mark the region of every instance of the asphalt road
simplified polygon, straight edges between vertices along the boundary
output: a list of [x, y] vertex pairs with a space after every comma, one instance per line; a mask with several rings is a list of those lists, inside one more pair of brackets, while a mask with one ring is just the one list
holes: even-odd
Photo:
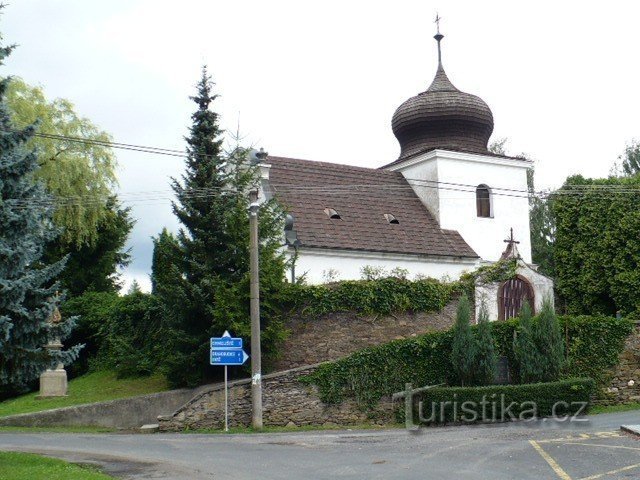
[[620, 424], [640, 424], [640, 411], [592, 416], [589, 421], [560, 425], [549, 422], [540, 422], [534, 425], [508, 424], [421, 429], [418, 434], [400, 430], [362, 431], [329, 431], [296, 433], [229, 435], [165, 434], [145, 435], [115, 434], [0, 433], [0, 450], [13, 450], [40, 453], [78, 462], [98, 463], [114, 476], [130, 479], [337, 479], [493, 479], [559, 479], [563, 480], [640, 479], [640, 439], [619, 432]]

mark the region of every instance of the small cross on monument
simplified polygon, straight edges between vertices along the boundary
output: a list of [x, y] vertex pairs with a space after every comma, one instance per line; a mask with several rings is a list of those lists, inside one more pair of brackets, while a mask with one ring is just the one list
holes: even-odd
[[514, 239], [513, 231], [513, 228], [510, 228], [510, 238], [504, 240], [505, 243], [512, 244], [518, 244], [521, 242]]
[[513, 232], [513, 228], [510, 229], [510, 234], [509, 238], [505, 239], [504, 242], [508, 244], [506, 248], [501, 257], [501, 259], [516, 258], [520, 258], [520, 255], [517, 249], [516, 245], [521, 242], [515, 240]]

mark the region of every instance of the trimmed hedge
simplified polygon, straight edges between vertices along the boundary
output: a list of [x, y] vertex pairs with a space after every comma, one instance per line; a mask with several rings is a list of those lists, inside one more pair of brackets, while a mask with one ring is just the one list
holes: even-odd
[[[362, 408], [371, 408], [380, 398], [403, 390], [406, 382], [418, 386], [445, 383], [451, 385], [454, 381], [450, 355], [452, 339], [452, 330], [442, 332], [432, 332], [410, 339], [396, 341], [364, 349], [340, 360], [323, 364], [303, 381], [317, 386], [322, 400], [326, 403], [338, 403], [345, 398], [354, 398]], [[633, 325], [628, 320], [609, 317], [563, 316], [558, 318], [567, 344], [568, 362], [562, 374], [563, 378], [586, 377], [592, 378], [598, 387], [605, 386], [610, 379], [608, 369], [616, 365], [626, 339], [632, 331]], [[518, 367], [513, 350], [513, 337], [518, 325], [517, 318], [503, 322], [492, 322], [492, 330], [497, 354], [508, 358], [512, 378], [517, 382]]]
[[[519, 418], [523, 420], [536, 417], [572, 415], [585, 412], [595, 387], [595, 382], [588, 378], [574, 378], [554, 382], [518, 385], [499, 385], [479, 387], [451, 387], [430, 389], [413, 397], [422, 401], [422, 422], [432, 424], [454, 422], [506, 421]], [[462, 410], [464, 402], [471, 402], [464, 406], [476, 413], [476, 419], [473, 414]], [[483, 419], [483, 400], [485, 414]]]

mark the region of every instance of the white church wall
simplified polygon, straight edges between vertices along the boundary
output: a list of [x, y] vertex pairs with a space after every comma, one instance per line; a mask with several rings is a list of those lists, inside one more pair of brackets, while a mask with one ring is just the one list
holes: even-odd
[[355, 252], [343, 250], [329, 250], [304, 248], [298, 251], [298, 257], [295, 268], [296, 279], [304, 275], [308, 284], [320, 284], [329, 281], [328, 274], [331, 270], [335, 274], [331, 281], [342, 280], [356, 280], [361, 279], [361, 268], [368, 266], [383, 268], [388, 273], [395, 268], [407, 269], [411, 280], [417, 275], [427, 276], [438, 279], [447, 278], [453, 280], [459, 278], [462, 273], [473, 271], [478, 265], [478, 261], [474, 259], [466, 259], [444, 258], [437, 260], [417, 256], [362, 252]]
[[[437, 218], [442, 228], [456, 230], [483, 260], [490, 261], [498, 260], [504, 248], [503, 240], [509, 235], [509, 231], [513, 227], [516, 240], [520, 241], [519, 250], [525, 262], [531, 262], [531, 253], [526, 171], [531, 166], [531, 162], [523, 160], [439, 150], [435, 150], [391, 168], [402, 172], [423, 202], [433, 212], [437, 212]], [[485, 183], [492, 191], [492, 218], [477, 217], [475, 187]], [[429, 188], [422, 180], [431, 180], [436, 188]]]

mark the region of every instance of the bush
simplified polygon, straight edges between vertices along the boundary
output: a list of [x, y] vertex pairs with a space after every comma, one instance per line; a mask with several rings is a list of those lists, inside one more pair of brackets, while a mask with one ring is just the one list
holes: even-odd
[[470, 304], [466, 294], [462, 294], [457, 308], [455, 324], [453, 328], [453, 337], [450, 356], [452, 367], [458, 383], [463, 386], [467, 385], [471, 385], [474, 377], [474, 366], [476, 358], [476, 343], [469, 323], [471, 315]]
[[[574, 378], [554, 382], [517, 385], [500, 385], [477, 387], [451, 387], [430, 389], [413, 397], [423, 401], [422, 420], [426, 423], [438, 423], [464, 421], [469, 422], [482, 421], [483, 401], [485, 412], [485, 421], [509, 421], [509, 411], [516, 418], [527, 419], [552, 415], [561, 416], [584, 412], [584, 406], [589, 403], [595, 384], [591, 378]], [[473, 410], [476, 416], [462, 410], [464, 402], [472, 402], [466, 405], [467, 410]], [[511, 409], [506, 409], [513, 401], [515, 405]]]
[[154, 372], [165, 352], [165, 348], [161, 310], [158, 300], [154, 295], [136, 292], [122, 296], [111, 293], [90, 292], [65, 302], [63, 310], [64, 314], [81, 315], [74, 337], [87, 343], [86, 354], [81, 359], [82, 369], [75, 373], [79, 374], [84, 373], [91, 367], [95, 369], [111, 369], [116, 371], [119, 377], [126, 377], [140, 375], [148, 375]]
[[[354, 398], [361, 407], [368, 408], [376, 404], [380, 398], [404, 390], [406, 382], [418, 386], [445, 383], [451, 385], [457, 383], [450, 357], [454, 332], [450, 331], [434, 332], [409, 339], [396, 341], [362, 350], [340, 360], [324, 363], [303, 381], [317, 385], [321, 399], [326, 403], [337, 403], [346, 398]], [[633, 325], [627, 320], [608, 317], [566, 317], [560, 317], [561, 328], [565, 334], [564, 338], [567, 343], [568, 361], [561, 374], [561, 378], [588, 377], [594, 379], [597, 387], [604, 387], [610, 379], [608, 369], [616, 365], [626, 339], [632, 331]], [[518, 327], [518, 319], [512, 319], [508, 321], [491, 323], [497, 354], [508, 357], [512, 378], [516, 378], [519, 367], [514, 353], [513, 344], [514, 333]]]
[[475, 345], [474, 352], [474, 383], [477, 385], [489, 385], [493, 383], [496, 376], [497, 368], [497, 358], [495, 353], [494, 340], [492, 334], [492, 328], [488, 318], [486, 307], [483, 303], [478, 316], [478, 323], [476, 328], [474, 341]]
[[287, 303], [290, 308], [298, 310], [307, 315], [320, 315], [336, 312], [356, 311], [368, 315], [378, 314], [385, 315], [400, 312], [425, 312], [438, 311], [448, 304], [461, 289], [461, 285], [457, 282], [449, 283], [443, 283], [433, 279], [424, 279], [412, 281], [395, 276], [372, 280], [344, 281], [327, 285], [313, 285], [291, 284], [287, 286]]

